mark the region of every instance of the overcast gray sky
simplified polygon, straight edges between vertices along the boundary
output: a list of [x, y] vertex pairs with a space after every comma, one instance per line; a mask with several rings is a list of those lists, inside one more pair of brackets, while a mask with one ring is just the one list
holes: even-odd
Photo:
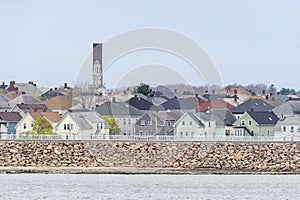
[[[82, 64], [91, 52], [91, 45], [93, 41], [104, 41], [122, 32], [138, 28], [149, 27], [156, 27], [169, 29], [177, 31], [191, 38], [204, 48], [215, 63], [223, 79], [224, 84], [235, 83], [247, 84], [252, 83], [273, 83], [279, 88], [283, 86], [292, 87], [299, 89], [300, 71], [300, 1], [262, 1], [258, 0], [248, 1], [176, 1], [172, 0], [156, 1], [65, 1], [17, 1], [1, 0], [0, 5], [0, 77], [1, 81], [15, 80], [19, 82], [36, 81], [39, 86], [56, 86], [61, 85], [65, 82], [74, 82]], [[128, 56], [132, 58], [121, 60], [104, 76], [104, 81], [109, 88], [118, 80], [117, 73], [119, 66], [131, 67], [129, 62], [142, 55], [138, 53]], [[177, 61], [173, 57], [163, 55], [157, 56], [165, 63], [167, 59]], [[200, 83], [191, 77], [190, 83], [195, 84]], [[147, 51], [145, 57], [149, 56]]]

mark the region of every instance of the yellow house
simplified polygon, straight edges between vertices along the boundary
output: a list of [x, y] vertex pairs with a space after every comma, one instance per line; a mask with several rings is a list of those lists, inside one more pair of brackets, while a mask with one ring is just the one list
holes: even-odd
[[105, 121], [97, 112], [93, 111], [67, 111], [63, 116], [60, 122], [56, 125], [55, 130], [55, 132], [62, 136], [62, 138], [71, 139], [86, 139], [107, 138], [105, 137], [109, 135], [109, 126]]
[[45, 118], [51, 123], [52, 127], [55, 127], [62, 117], [56, 112], [29, 112], [24, 115], [24, 117], [17, 123], [16, 128], [16, 134], [21, 134], [23, 133], [32, 131], [32, 125], [35, 120], [39, 117], [43, 117]]

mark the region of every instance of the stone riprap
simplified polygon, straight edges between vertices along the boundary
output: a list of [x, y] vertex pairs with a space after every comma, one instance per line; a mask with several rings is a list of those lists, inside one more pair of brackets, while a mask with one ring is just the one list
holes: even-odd
[[165, 168], [204, 169], [227, 170], [233, 170], [267, 172], [300, 172], [300, 143], [236, 143], [180, 142], [104, 142], [54, 141], [50, 142], [34, 141], [0, 141], [0, 166], [5, 167], [124, 167], [147, 168]]

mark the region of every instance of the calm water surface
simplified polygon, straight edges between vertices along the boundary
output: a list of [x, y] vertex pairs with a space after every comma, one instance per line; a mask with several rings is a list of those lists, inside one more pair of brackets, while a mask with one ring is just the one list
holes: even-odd
[[52, 200], [65, 199], [136, 199], [142, 200], [145, 199], [160, 199], [164, 200], [183, 199], [291, 199], [300, 200], [300, 176], [234, 176], [222, 175], [218, 176], [210, 175], [183, 175], [185, 176], [177, 175], [79, 175], [39, 174], [26, 174], [6, 175], [0, 175], [0, 200], [37, 199], [54, 199]]

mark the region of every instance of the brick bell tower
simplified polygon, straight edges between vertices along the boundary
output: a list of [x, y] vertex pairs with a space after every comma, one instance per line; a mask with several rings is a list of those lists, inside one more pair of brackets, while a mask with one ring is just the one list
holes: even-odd
[[103, 62], [102, 51], [102, 43], [93, 43], [93, 60], [92, 77], [92, 85], [97, 88], [104, 88], [103, 79], [102, 62]]

